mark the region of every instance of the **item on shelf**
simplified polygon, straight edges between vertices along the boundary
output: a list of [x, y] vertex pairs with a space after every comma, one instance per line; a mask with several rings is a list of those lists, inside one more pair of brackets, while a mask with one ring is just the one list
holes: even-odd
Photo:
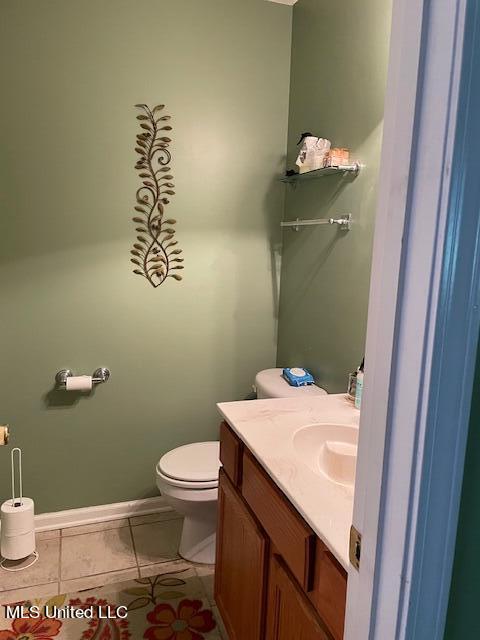
[[332, 143], [326, 139], [314, 136], [309, 132], [302, 134], [299, 143], [302, 145], [295, 164], [299, 167], [299, 173], [304, 173], [325, 167], [325, 160], [329, 151]]
[[345, 148], [333, 148], [329, 150], [329, 151], [325, 159], [325, 167], [337, 166], [348, 165], [350, 160], [350, 153], [349, 149]]

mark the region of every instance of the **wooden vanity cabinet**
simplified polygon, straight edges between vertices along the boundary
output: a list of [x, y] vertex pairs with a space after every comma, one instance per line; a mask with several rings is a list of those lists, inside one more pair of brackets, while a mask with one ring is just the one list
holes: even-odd
[[307, 640], [331, 640], [331, 636], [326, 631], [312, 606], [298, 586], [279, 556], [272, 554], [270, 563], [267, 612], [266, 640], [292, 640], [296, 639]]
[[347, 578], [346, 572], [244, 445], [226, 423], [222, 423], [220, 453], [223, 468], [220, 473], [216, 568], [215, 573], [215, 598], [229, 635], [229, 640], [292, 640], [297, 637], [306, 640], [343, 640]]
[[267, 538], [226, 476], [225, 472], [221, 471], [219, 482], [219, 521], [217, 537], [217, 551], [215, 577], [215, 599], [222, 616], [230, 640], [263, 640], [264, 602], [266, 595], [266, 578], [268, 543]]
[[220, 459], [222, 463], [224, 471], [235, 487], [240, 486], [242, 475], [243, 451], [243, 444], [239, 439], [232, 431], [225, 421], [221, 423], [220, 430]]

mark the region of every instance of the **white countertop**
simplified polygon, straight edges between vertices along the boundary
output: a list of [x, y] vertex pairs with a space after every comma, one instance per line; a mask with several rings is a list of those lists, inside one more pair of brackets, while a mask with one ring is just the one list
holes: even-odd
[[352, 425], [358, 428], [359, 412], [343, 394], [315, 397], [255, 400], [221, 403], [217, 405], [222, 416], [251, 451], [262, 466], [345, 569], [349, 568], [349, 535], [352, 522], [353, 502], [353, 489], [333, 482], [326, 477], [313, 471], [303, 462], [293, 446], [293, 436], [300, 428], [313, 423], [329, 423]]

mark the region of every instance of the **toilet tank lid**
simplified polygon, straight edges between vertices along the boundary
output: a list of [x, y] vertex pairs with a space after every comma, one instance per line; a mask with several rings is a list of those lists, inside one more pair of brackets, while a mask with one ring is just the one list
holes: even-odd
[[265, 398], [284, 398], [291, 397], [320, 396], [328, 394], [325, 390], [314, 384], [305, 386], [297, 387], [291, 386], [283, 377], [283, 368], [273, 368], [260, 371], [255, 378], [255, 386], [257, 394]]
[[170, 451], [163, 455], [158, 464], [159, 470], [165, 475], [178, 480], [203, 482], [217, 480], [220, 466], [219, 453], [219, 441], [212, 441], [210, 442], [201, 442], [184, 445]]

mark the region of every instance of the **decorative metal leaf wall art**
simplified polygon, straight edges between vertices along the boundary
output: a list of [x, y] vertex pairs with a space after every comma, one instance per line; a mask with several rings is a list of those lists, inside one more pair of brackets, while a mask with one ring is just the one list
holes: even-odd
[[169, 277], [179, 281], [183, 278], [177, 272], [183, 268], [183, 258], [179, 257], [182, 252], [177, 246], [177, 242], [174, 238], [176, 219], [164, 219], [165, 208], [169, 203], [168, 196], [175, 195], [170, 167], [171, 155], [168, 149], [171, 139], [164, 134], [173, 129], [168, 123], [170, 115], [161, 115], [165, 105], [156, 105], [151, 109], [145, 104], [137, 104], [142, 113], [137, 116], [142, 131], [136, 136], [136, 148], [139, 158], [135, 166], [142, 181], [142, 186], [137, 190], [134, 221], [138, 235], [131, 251], [131, 261], [135, 266], [134, 273], [144, 277], [155, 289]]

